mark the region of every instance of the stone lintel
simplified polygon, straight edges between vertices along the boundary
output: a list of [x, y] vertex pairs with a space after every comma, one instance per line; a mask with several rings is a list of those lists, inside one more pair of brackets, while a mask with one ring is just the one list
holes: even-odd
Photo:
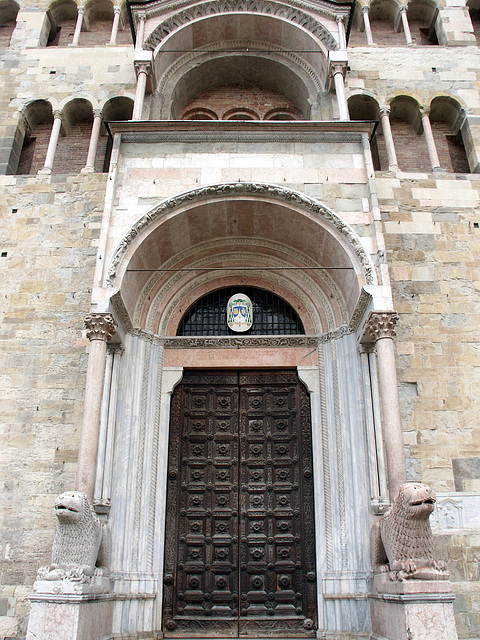
[[[105, 124], [112, 135], [118, 133], [122, 135], [122, 141], [128, 133], [132, 137], [148, 134], [176, 135], [182, 138], [198, 135], [203, 136], [214, 136], [230, 134], [241, 138], [251, 136], [267, 136], [271, 138], [276, 135], [286, 135], [290, 139], [303, 135], [318, 136], [348, 134], [352, 136], [352, 141], [361, 141], [361, 134], [366, 133], [370, 136], [375, 126], [375, 122], [359, 121], [284, 121], [252, 121], [234, 122], [226, 120], [198, 121], [194, 120], [174, 121], [127, 121], [109, 122]], [[321, 137], [311, 141], [321, 142]]]

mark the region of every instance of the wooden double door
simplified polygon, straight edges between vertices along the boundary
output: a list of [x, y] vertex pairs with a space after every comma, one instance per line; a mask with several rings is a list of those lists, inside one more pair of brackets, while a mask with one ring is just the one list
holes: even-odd
[[186, 371], [183, 380], [172, 395], [168, 476], [163, 619], [164, 635], [178, 637], [233, 637], [264, 636], [285, 637], [314, 636], [317, 624], [311, 428], [309, 398], [295, 371], [220, 371], [216, 372]]

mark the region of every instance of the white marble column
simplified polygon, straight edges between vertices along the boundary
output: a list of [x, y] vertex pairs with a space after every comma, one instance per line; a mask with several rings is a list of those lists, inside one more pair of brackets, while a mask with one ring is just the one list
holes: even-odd
[[52, 173], [55, 155], [62, 124], [62, 117], [63, 115], [61, 111], [55, 111], [53, 124], [43, 168], [38, 171], [38, 174], [50, 174]]
[[85, 11], [84, 7], [79, 6], [78, 9], [77, 21], [76, 24], [73, 39], [71, 46], [78, 46], [79, 42], [80, 35], [82, 28], [83, 20]]
[[136, 35], [135, 50], [142, 50], [144, 41], [145, 33], [146, 13], [141, 13], [138, 17], [138, 27]]
[[331, 71], [333, 77], [339, 112], [339, 119], [343, 121], [350, 121], [348, 107], [345, 95], [344, 80], [344, 76], [343, 76], [345, 65], [343, 64], [332, 64]]
[[135, 62], [135, 68], [137, 75], [137, 85], [132, 117], [133, 121], [142, 119], [142, 114], [143, 106], [146, 90], [147, 78], [151, 71], [151, 62]]
[[395, 325], [399, 319], [395, 312], [372, 312], [366, 326], [366, 331], [375, 343], [377, 352], [378, 379], [383, 421], [383, 431], [386, 457], [390, 499], [393, 503], [397, 495], [400, 485], [406, 482], [406, 464], [398, 392], [398, 388], [394, 347]]
[[372, 45], [374, 44], [369, 17], [369, 6], [364, 6], [361, 11], [363, 19], [365, 31], [366, 36], [368, 45]]
[[420, 110], [422, 121], [423, 129], [430, 161], [431, 165], [432, 171], [437, 172], [442, 170], [439, 159], [433, 134], [429, 117], [429, 109], [424, 108]]
[[85, 167], [81, 171], [81, 173], [87, 173], [94, 172], [96, 154], [102, 121], [103, 113], [99, 108], [94, 111], [94, 117], [88, 151], [86, 163]]
[[106, 361], [106, 345], [116, 330], [116, 324], [111, 314], [106, 313], [91, 313], [85, 319], [85, 325], [87, 329], [87, 336], [90, 341], [90, 348], [87, 369], [83, 419], [80, 437], [77, 472], [76, 489], [86, 494], [91, 503], [94, 496], [101, 414], [102, 402]]
[[120, 17], [121, 11], [120, 7], [116, 6], [114, 8], [114, 16], [111, 34], [110, 39], [111, 40], [107, 43], [111, 45], [116, 45], [116, 40], [119, 27]]
[[384, 137], [388, 161], [388, 167], [390, 171], [396, 171], [399, 169], [396, 154], [393, 138], [391, 130], [389, 117], [390, 109], [386, 107], [380, 110], [380, 117], [382, 126], [382, 130]]
[[401, 6], [399, 10], [406, 42], [407, 46], [413, 44], [407, 14], [408, 6]]
[[338, 29], [339, 46], [341, 50], [345, 50], [347, 48], [346, 41], [346, 36], [345, 31], [344, 20], [343, 16], [337, 16], [336, 18]]

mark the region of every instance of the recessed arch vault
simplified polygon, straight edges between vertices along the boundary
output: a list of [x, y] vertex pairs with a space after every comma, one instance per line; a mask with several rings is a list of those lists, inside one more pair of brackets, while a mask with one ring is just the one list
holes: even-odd
[[317, 201], [293, 190], [272, 185], [249, 183], [232, 183], [201, 187], [167, 199], [140, 218], [126, 234], [114, 252], [110, 261], [107, 284], [119, 290], [126, 309], [135, 326], [160, 335], [173, 335], [186, 306], [208, 291], [238, 282], [274, 290], [298, 311], [307, 332], [316, 333], [331, 330], [350, 321], [364, 285], [376, 283], [376, 275], [370, 259], [352, 228], [332, 211]]

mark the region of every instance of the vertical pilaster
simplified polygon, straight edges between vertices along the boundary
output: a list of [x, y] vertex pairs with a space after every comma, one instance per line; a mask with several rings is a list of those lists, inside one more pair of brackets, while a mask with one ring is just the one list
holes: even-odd
[[38, 174], [51, 174], [53, 167], [55, 155], [62, 124], [62, 117], [63, 115], [61, 111], [54, 111], [54, 120], [50, 137], [45, 160], [43, 168], [38, 171]]
[[406, 464], [398, 392], [398, 387], [394, 347], [395, 326], [398, 320], [398, 315], [394, 312], [372, 312], [366, 326], [366, 331], [375, 343], [377, 352], [378, 379], [383, 420], [383, 429], [385, 445], [390, 498], [393, 502], [397, 495], [400, 485], [406, 482]]
[[87, 370], [83, 419], [80, 437], [77, 473], [76, 489], [86, 494], [91, 503], [93, 500], [94, 494], [101, 415], [102, 400], [106, 362], [106, 346], [116, 330], [116, 324], [111, 314], [105, 313], [93, 313], [86, 316], [85, 323], [87, 330], [87, 336], [90, 341], [90, 349]]

